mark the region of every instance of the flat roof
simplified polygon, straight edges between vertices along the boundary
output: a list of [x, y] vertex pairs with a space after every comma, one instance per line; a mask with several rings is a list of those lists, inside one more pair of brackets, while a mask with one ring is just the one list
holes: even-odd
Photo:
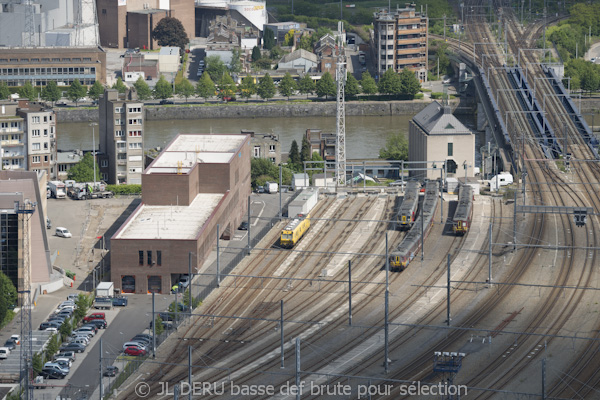
[[143, 204], [138, 208], [130, 220], [119, 231], [113, 239], [162, 239], [191, 240], [195, 239], [206, 222], [225, 194], [198, 194], [189, 206], [150, 206]]
[[232, 134], [180, 134], [163, 150], [155, 160], [147, 169], [143, 174], [164, 173], [188, 173], [198, 163], [229, 163], [234, 155], [242, 145], [246, 139], [246, 135]]

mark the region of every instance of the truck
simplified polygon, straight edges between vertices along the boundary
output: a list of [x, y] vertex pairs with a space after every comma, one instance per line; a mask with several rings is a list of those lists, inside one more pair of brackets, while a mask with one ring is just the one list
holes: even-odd
[[101, 282], [97, 285], [96, 290], [96, 295], [97, 299], [99, 297], [112, 298], [114, 294], [114, 286], [113, 282]]
[[50, 181], [47, 186], [50, 191], [52, 197], [58, 199], [62, 199], [66, 198], [65, 184], [61, 181]]
[[72, 199], [81, 200], [100, 198], [112, 198], [115, 194], [111, 191], [106, 190], [105, 184], [101, 183], [96, 183], [95, 187], [93, 183], [75, 183], [69, 190], [68, 194]]
[[264, 189], [266, 193], [277, 193], [278, 191], [278, 184], [274, 182], [266, 182], [264, 186]]
[[96, 297], [93, 303], [93, 307], [96, 309], [112, 309], [113, 305], [113, 299], [109, 297]]

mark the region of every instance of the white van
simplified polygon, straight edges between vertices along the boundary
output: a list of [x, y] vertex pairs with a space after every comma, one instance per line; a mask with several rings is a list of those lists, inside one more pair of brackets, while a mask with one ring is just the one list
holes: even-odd
[[10, 349], [6, 347], [0, 347], [0, 359], [6, 359], [10, 353]]
[[505, 172], [503, 172], [493, 177], [489, 180], [490, 187], [490, 191], [497, 191], [500, 187], [512, 184], [513, 182], [513, 178], [512, 174]]
[[57, 227], [55, 232], [56, 236], [61, 237], [67, 238], [71, 238], [72, 236], [72, 235], [67, 228], [61, 227]]

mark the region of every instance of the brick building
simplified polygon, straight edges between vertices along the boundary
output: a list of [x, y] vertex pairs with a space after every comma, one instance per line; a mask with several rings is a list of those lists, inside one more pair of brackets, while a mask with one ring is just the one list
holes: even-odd
[[172, 284], [179, 280], [180, 275], [188, 273], [188, 256], [192, 253], [192, 273], [197, 273], [215, 246], [217, 223], [223, 238], [228, 238], [241, 221], [247, 210], [247, 199], [251, 192], [250, 165], [251, 148], [249, 135], [211, 135], [207, 134], [189, 135], [177, 135], [142, 174], [142, 202], [111, 239], [111, 279], [123, 292], [140, 293], [169, 293]]

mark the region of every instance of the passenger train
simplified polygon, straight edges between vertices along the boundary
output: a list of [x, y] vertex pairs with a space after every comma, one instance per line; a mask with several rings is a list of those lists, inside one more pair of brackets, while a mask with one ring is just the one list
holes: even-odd
[[280, 240], [280, 246], [287, 248], [293, 248], [296, 244], [303, 236], [310, 227], [310, 215], [299, 214], [285, 226], [281, 233]]
[[470, 228], [473, 210], [473, 188], [468, 185], [461, 185], [459, 189], [458, 204], [452, 221], [454, 234], [459, 235], [464, 235]]
[[414, 222], [412, 227], [398, 246], [396, 250], [389, 255], [390, 270], [403, 271], [417, 253], [421, 246], [421, 217], [423, 220], [423, 236], [426, 237], [433, 223], [433, 217], [436, 211], [439, 199], [438, 183], [435, 181], [428, 181], [425, 186], [425, 192], [420, 214]]
[[397, 218], [397, 226], [399, 226], [401, 230], [410, 228], [413, 224], [415, 220], [418, 204], [419, 197], [420, 183], [415, 181], [410, 181], [407, 185], [402, 203], [398, 209]]

